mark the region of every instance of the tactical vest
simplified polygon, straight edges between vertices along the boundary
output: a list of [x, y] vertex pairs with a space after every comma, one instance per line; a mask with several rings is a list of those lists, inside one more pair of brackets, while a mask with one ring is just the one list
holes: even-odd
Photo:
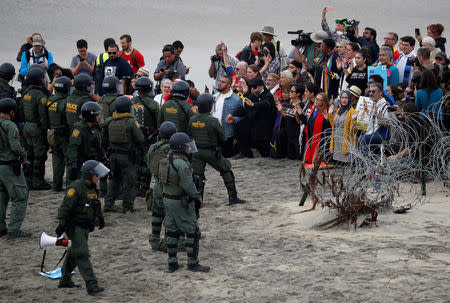
[[139, 96], [132, 98], [132, 113], [135, 117], [137, 122], [140, 124], [141, 128], [149, 128], [153, 129], [153, 128], [156, 124], [156, 122], [153, 116], [152, 116], [150, 108], [146, 104], [145, 102], [148, 97], [144, 97]]
[[30, 89], [25, 91], [22, 100], [23, 100], [22, 104], [24, 112], [25, 121], [30, 122], [39, 123], [38, 104], [41, 100], [36, 100], [36, 97], [40, 99], [41, 95], [39, 91], [36, 89]]
[[190, 128], [192, 136], [195, 140], [196, 144], [199, 148], [209, 146], [218, 146], [218, 139], [213, 127], [212, 127], [210, 122], [212, 117], [201, 114], [195, 116], [192, 118]]
[[64, 96], [62, 95], [55, 95], [51, 97], [50, 97], [47, 102], [47, 109], [49, 118], [50, 126], [54, 128], [64, 126], [65, 118], [64, 120], [63, 113], [65, 116], [65, 112], [60, 111], [59, 106], [60, 102], [64, 101]]
[[[96, 213], [101, 206], [99, 201], [97, 192], [95, 188], [85, 190], [84, 186], [75, 186], [78, 190], [82, 190], [80, 199], [77, 199], [74, 204], [72, 210], [73, 211], [70, 218], [71, 223], [76, 225], [80, 225], [84, 227], [93, 226], [95, 223]], [[72, 190], [74, 190], [73, 188], [69, 188], [68, 193]], [[79, 181], [84, 183], [84, 180]]]
[[108, 134], [110, 143], [115, 144], [121, 144], [128, 143], [129, 141], [126, 125], [128, 118], [124, 118], [126, 119], [114, 119], [109, 123], [108, 128]]
[[189, 109], [182, 108], [185, 101], [179, 100], [176, 101], [172, 99], [169, 99], [164, 106], [163, 111], [164, 121], [171, 121], [176, 125], [179, 132], [186, 132], [188, 124], [189, 118], [188, 113]]
[[66, 115], [67, 123], [71, 129], [75, 123], [79, 121], [81, 112], [82, 105], [87, 102], [91, 100], [89, 95], [86, 91], [86, 95], [82, 92], [76, 90], [74, 93], [67, 98], [66, 107]]
[[153, 175], [157, 176], [158, 174], [158, 166], [160, 161], [165, 158], [167, 153], [167, 148], [168, 150], [169, 146], [168, 142], [164, 142], [159, 144], [158, 144], [155, 149], [150, 155], [149, 164], [150, 173]]
[[[159, 162], [158, 169], [158, 176], [161, 183], [165, 185], [170, 185], [174, 186], [174, 185], [178, 186], [180, 181], [180, 179], [176, 170], [173, 165], [170, 161], [169, 157], [165, 157]], [[170, 169], [171, 165], [176, 172], [171, 174]]]
[[110, 106], [117, 98], [117, 96], [115, 95], [105, 95], [98, 102], [102, 108], [103, 112], [102, 111], [102, 116], [104, 120], [112, 116], [112, 112], [110, 110]]

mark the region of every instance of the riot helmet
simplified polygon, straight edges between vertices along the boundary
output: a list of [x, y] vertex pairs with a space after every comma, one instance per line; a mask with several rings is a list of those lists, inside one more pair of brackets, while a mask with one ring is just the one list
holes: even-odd
[[177, 129], [175, 124], [171, 121], [164, 121], [160, 126], [159, 130], [159, 134], [161, 138], [168, 139], [175, 133], [177, 132]]
[[186, 134], [182, 132], [177, 132], [171, 136], [169, 141], [170, 149], [175, 152], [193, 153], [197, 152], [197, 148], [194, 140], [192, 139]]
[[151, 92], [153, 87], [153, 83], [151, 79], [147, 77], [143, 76], [138, 78], [135, 83], [135, 88], [140, 92], [146, 93], [150, 93]]
[[94, 176], [101, 178], [105, 177], [110, 171], [107, 167], [100, 162], [99, 162], [95, 160], [89, 160], [85, 162], [84, 162], [80, 170], [81, 172], [82, 178], [85, 179], [89, 180]]
[[120, 96], [113, 102], [115, 110], [117, 113], [129, 113], [131, 110], [131, 101], [128, 97], [124, 96]]
[[213, 95], [204, 93], [198, 96], [196, 103], [197, 103], [198, 111], [201, 113], [209, 113], [211, 112], [214, 101]]
[[102, 87], [105, 92], [105, 93], [109, 93], [113, 94], [116, 93], [120, 95], [121, 94], [123, 94], [123, 87], [118, 78], [114, 76], [109, 76], [104, 79], [102, 83]]
[[13, 81], [15, 79], [13, 79], [15, 75], [15, 70], [14, 66], [10, 63], [4, 63], [0, 65], [0, 78], [2, 78], [8, 81], [9, 82]]
[[15, 100], [11, 98], [4, 98], [0, 100], [0, 113], [8, 113], [12, 110], [16, 110], [16, 108], [17, 104]]
[[190, 87], [188, 83], [182, 80], [179, 80], [173, 84], [172, 89], [172, 96], [175, 97], [180, 97], [187, 101], [189, 97], [190, 93]]
[[89, 101], [84, 104], [81, 109], [81, 117], [84, 121], [93, 123], [97, 122], [97, 116], [101, 114], [102, 108], [99, 104], [93, 101]]
[[66, 76], [59, 76], [55, 81], [54, 87], [56, 92], [63, 93], [61, 94], [67, 95], [70, 93], [72, 85], [72, 81]]
[[83, 91], [87, 91], [89, 86], [91, 86], [92, 82], [92, 78], [89, 75], [85, 74], [78, 74], [74, 79], [74, 85], [76, 90]]
[[32, 68], [34, 69], [29, 69], [29, 70], [26, 76], [26, 80], [28, 84], [33, 85], [42, 85], [43, 83], [43, 79], [45, 74], [44, 70], [37, 68]]

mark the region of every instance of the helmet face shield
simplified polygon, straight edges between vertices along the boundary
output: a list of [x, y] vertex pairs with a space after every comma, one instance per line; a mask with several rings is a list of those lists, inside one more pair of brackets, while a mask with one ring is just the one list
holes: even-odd
[[110, 171], [106, 166], [99, 162], [99, 163], [94, 169], [94, 174], [101, 178], [105, 177]]
[[16, 74], [14, 74], [9, 82], [8, 81], [9, 85], [11, 85], [12, 86], [16, 78]]
[[198, 152], [197, 146], [196, 145], [195, 140], [192, 139], [190, 142], [186, 143], [186, 152], [189, 153], [194, 153]]
[[116, 83], [116, 91], [118, 95], [123, 95], [124, 93], [123, 85], [120, 81], [117, 85]]
[[90, 85], [90, 94], [93, 94], [91, 95], [95, 94], [95, 82], [91, 82]]

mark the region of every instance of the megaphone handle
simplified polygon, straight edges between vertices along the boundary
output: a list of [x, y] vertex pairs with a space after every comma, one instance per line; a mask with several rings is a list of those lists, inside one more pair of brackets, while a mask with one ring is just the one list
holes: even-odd
[[43, 256], [41, 264], [41, 272], [45, 273], [46, 274], [50, 274], [46, 272], [44, 270], [44, 265], [46, 254], [46, 249], [44, 249]]

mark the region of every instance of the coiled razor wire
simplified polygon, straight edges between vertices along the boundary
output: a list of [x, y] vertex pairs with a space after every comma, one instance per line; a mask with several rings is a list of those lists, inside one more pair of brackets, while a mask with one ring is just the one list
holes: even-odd
[[[375, 222], [379, 213], [388, 210], [405, 211], [427, 201], [425, 182], [435, 181], [442, 185], [443, 190], [449, 190], [450, 168], [450, 133], [448, 127], [450, 103], [450, 92], [441, 101], [435, 104], [424, 112], [416, 113], [408, 113], [400, 110], [392, 114], [388, 122], [390, 130], [391, 138], [378, 146], [374, 146], [364, 151], [354, 143], [345, 141], [349, 148], [350, 162], [332, 168], [326, 167], [319, 170], [304, 170], [304, 162], [300, 166], [299, 175], [301, 188], [305, 194], [312, 195], [313, 207], [307, 211], [315, 209], [317, 205], [337, 210], [337, 220], [331, 220], [332, 226], [345, 222], [356, 225], [356, 221], [360, 215], [370, 214], [369, 221]], [[320, 140], [320, 147], [315, 154], [315, 159], [327, 162], [334, 156], [328, 150], [331, 134], [321, 134]], [[313, 140], [318, 139], [319, 134], [308, 141], [308, 146]], [[403, 152], [403, 156], [397, 156]]]

